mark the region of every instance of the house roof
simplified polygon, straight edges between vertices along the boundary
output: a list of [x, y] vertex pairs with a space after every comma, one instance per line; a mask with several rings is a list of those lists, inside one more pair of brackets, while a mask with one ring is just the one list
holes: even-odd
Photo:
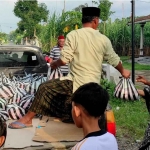
[[[148, 22], [150, 22], [150, 15], [146, 16], [143, 16], [135, 19], [135, 24], [140, 24]], [[129, 26], [131, 23], [132, 22], [128, 22]]]

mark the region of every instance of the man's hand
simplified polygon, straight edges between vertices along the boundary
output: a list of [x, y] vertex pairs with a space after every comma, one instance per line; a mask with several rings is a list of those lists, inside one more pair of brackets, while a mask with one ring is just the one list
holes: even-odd
[[59, 66], [57, 66], [57, 61], [55, 60], [50, 63], [50, 67], [53, 69], [55, 69]]
[[120, 61], [116, 67], [115, 67], [121, 74], [124, 78], [129, 78], [130, 76], [130, 71], [123, 68], [122, 63]]
[[60, 59], [57, 60], [53, 61], [50, 63], [51, 68], [54, 69], [58, 68], [58, 67], [66, 65], [67, 64]]
[[136, 79], [137, 82], [141, 82], [145, 84], [147, 84], [148, 81], [142, 76], [138, 76]]
[[137, 90], [139, 95], [141, 96], [145, 96], [145, 94], [143, 90]]
[[129, 70], [123, 69], [121, 73], [124, 78], [129, 78], [131, 73], [130, 72]]

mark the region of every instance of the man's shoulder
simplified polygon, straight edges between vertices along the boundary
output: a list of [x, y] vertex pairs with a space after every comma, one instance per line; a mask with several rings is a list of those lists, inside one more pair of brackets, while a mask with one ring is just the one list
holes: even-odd
[[67, 34], [76, 34], [80, 32], [83, 32], [84, 30], [84, 28], [80, 28], [80, 29], [73, 30], [69, 33]]
[[100, 32], [99, 31], [100, 36], [107, 41], [110, 41], [108, 37]]
[[[67, 37], [73, 35], [77, 33], [77, 30], [74, 30], [70, 31], [67, 35]], [[78, 28], [78, 30], [79, 30], [79, 29]]]
[[84, 139], [75, 145], [74, 147], [78, 147], [80, 144], [80, 150], [85, 150], [85, 149], [89, 150], [97, 148], [101, 148], [100, 149], [105, 145], [106, 145], [106, 149], [110, 148], [111, 146], [112, 150], [116, 150], [118, 149], [117, 142], [115, 138], [112, 134], [107, 132], [108, 133], [102, 134], [104, 135], [96, 136], [88, 137]]
[[81, 29], [73, 30], [67, 34], [67, 36], [74, 35], [76, 35], [80, 33], [81, 32], [90, 31], [95, 33], [93, 34], [97, 33], [99, 36], [107, 41], [109, 41], [109, 39], [106, 35], [102, 34], [99, 30], [95, 30], [91, 28], [79, 28]]
[[81, 33], [82, 35], [83, 29], [83, 28], [79, 28], [81, 29], [73, 30], [67, 34], [67, 38], [71, 39], [74, 38], [72, 39], [77, 38]]

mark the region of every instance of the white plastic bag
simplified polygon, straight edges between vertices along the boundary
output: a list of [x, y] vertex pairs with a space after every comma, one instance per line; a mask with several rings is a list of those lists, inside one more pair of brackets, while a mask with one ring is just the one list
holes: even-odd
[[117, 85], [114, 92], [114, 96], [118, 98], [120, 98], [126, 100], [139, 100], [139, 95], [135, 87], [130, 78], [126, 79], [127, 78], [121, 78], [121, 79]]
[[52, 71], [51, 67], [49, 67], [47, 75], [47, 80], [55, 79], [59, 78], [63, 76], [61, 70], [58, 68], [57, 68], [53, 70]]

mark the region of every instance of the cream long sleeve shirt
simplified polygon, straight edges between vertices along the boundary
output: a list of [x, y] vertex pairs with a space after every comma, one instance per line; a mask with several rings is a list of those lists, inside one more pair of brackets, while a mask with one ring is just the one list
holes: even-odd
[[103, 60], [105, 60], [111, 65], [115, 67], [117, 66], [120, 60], [120, 58], [115, 52], [112, 47], [112, 45], [110, 41], [106, 36], [102, 34], [97, 30], [87, 27], [88, 28], [84, 28], [72, 31], [67, 35], [66, 39], [65, 44], [61, 53], [60, 59], [64, 62], [66, 63], [70, 63], [70, 71], [67, 77], [61, 77], [60, 80], [68, 79], [73, 81], [73, 92], [79, 87], [84, 84], [87, 83], [91, 82], [95, 82], [99, 84], [100, 82], [102, 70], [102, 64]]

